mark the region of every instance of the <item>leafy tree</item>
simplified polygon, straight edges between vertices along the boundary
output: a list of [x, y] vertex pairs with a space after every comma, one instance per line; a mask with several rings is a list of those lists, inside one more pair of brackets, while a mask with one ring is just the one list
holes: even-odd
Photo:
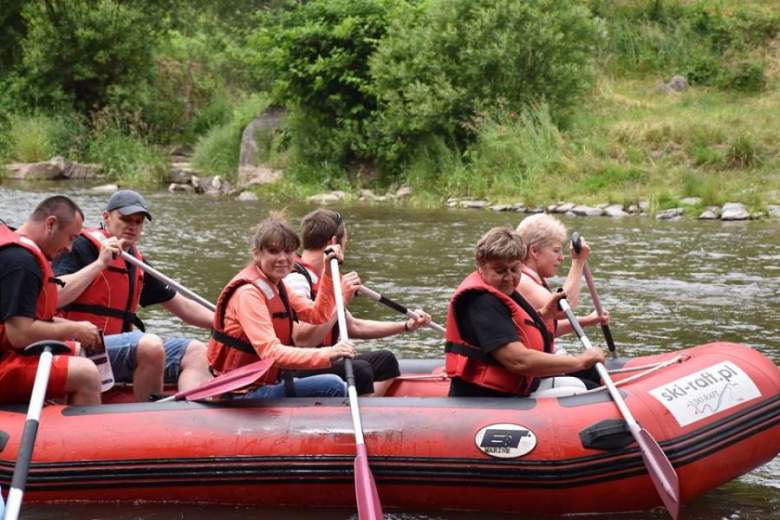
[[593, 58], [598, 35], [597, 26], [589, 11], [579, 3], [564, 0], [431, 0], [422, 6], [396, 17], [371, 60], [372, 91], [379, 100], [373, 130], [383, 159], [393, 165], [403, 164], [418, 152], [418, 143], [427, 143], [433, 135], [457, 147], [462, 147], [474, 138], [472, 119], [477, 114], [500, 104], [513, 112], [521, 112], [523, 108], [545, 100], [555, 118], [560, 122], [591, 84], [594, 75]]
[[16, 88], [17, 95], [31, 104], [48, 106], [71, 103], [83, 112], [106, 105], [112, 97], [112, 89], [120, 85], [132, 85], [141, 83], [148, 77], [153, 65], [152, 56], [154, 45], [168, 23], [167, 11], [176, 2], [166, 1], [140, 0], [132, 3], [119, 0], [41, 0], [26, 2], [21, 9], [27, 31], [21, 43], [22, 59], [17, 69], [20, 75]]
[[290, 120], [303, 123], [292, 131], [300, 144], [299, 151], [312, 162], [331, 161], [343, 165], [368, 157], [363, 126], [376, 108], [376, 97], [370, 86], [369, 59], [386, 29], [391, 9], [402, 2], [398, 0], [313, 0], [306, 2], [288, 2], [286, 8], [269, 11], [260, 20], [261, 25], [249, 40], [253, 53], [250, 61], [259, 78], [273, 78], [273, 92], [275, 101], [302, 113]]

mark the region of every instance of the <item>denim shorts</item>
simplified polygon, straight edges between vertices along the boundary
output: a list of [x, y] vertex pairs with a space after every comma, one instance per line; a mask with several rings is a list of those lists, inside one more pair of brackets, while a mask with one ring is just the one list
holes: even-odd
[[[134, 370], [137, 366], [137, 353], [138, 343], [144, 333], [137, 331], [105, 336], [105, 342], [114, 375], [115, 381], [123, 383], [132, 383]], [[186, 338], [170, 338], [164, 340], [165, 361], [164, 382], [170, 384], [176, 384], [180, 373], [181, 360], [185, 353], [188, 345], [194, 340]]]

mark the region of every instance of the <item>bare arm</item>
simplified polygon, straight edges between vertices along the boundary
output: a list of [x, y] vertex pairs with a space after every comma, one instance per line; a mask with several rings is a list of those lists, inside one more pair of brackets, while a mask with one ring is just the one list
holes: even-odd
[[419, 309], [412, 311], [420, 317], [417, 320], [409, 318], [404, 322], [387, 322], [359, 319], [352, 317], [348, 322], [348, 327], [350, 338], [363, 339], [377, 339], [407, 332], [412, 332], [417, 330], [421, 327], [430, 324], [431, 320], [430, 315]]
[[89, 286], [101, 272], [111, 264], [116, 255], [120, 254], [123, 240], [117, 240], [114, 236], [102, 242], [98, 257], [95, 261], [85, 266], [77, 272], [58, 277], [66, 284], [59, 288], [57, 307], [61, 308], [71, 303], [79, 297]]
[[[335, 311], [330, 320], [323, 324], [315, 325], [300, 321], [294, 324], [293, 331], [293, 339], [295, 346], [299, 347], [310, 348], [317, 347], [321, 345], [325, 338], [337, 321], [337, 315]], [[347, 311], [347, 320], [350, 321], [351, 316]]]
[[604, 362], [603, 353], [597, 348], [591, 348], [584, 351], [577, 356], [559, 356], [526, 348], [521, 342], [511, 342], [495, 349], [492, 353], [493, 357], [503, 365], [509, 371], [517, 374], [541, 377], [555, 375], [588, 369], [597, 362]]
[[38, 320], [32, 318], [20, 316], [13, 316], [5, 321], [6, 332], [8, 340], [15, 349], [20, 350], [37, 341], [46, 340], [53, 340], [64, 341], [72, 339], [83, 343], [85, 347], [91, 347], [99, 342], [98, 328], [93, 324], [86, 321], [75, 321], [56, 319], [52, 321]]
[[177, 292], [173, 298], [165, 302], [161, 303], [161, 306], [182, 320], [191, 325], [205, 329], [210, 330], [213, 324], [214, 316], [214, 312], [208, 309], [201, 304], [187, 298]]
[[590, 247], [586, 241], [582, 238], [581, 245], [581, 249], [578, 254], [570, 243], [570, 254], [572, 262], [569, 272], [563, 286], [564, 289], [568, 295], [567, 299], [573, 311], [578, 304], [584, 267], [586, 261], [591, 251]]
[[[586, 317], [577, 317], [579, 324], [584, 328], [599, 325], [602, 323], [609, 325], [610, 317], [609, 311], [605, 310], [603, 319], [600, 319], [596, 311], [594, 311]], [[556, 337], [558, 337], [573, 332], [573, 328], [567, 318], [566, 320], [558, 320], [558, 326], [556, 330]]]

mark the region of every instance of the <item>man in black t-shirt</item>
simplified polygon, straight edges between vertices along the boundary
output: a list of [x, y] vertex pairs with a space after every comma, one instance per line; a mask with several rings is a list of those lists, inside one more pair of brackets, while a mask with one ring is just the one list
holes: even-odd
[[[81, 229], [83, 214], [77, 205], [64, 195], [46, 198], [37, 206], [26, 223], [15, 231], [2, 224], [0, 228], [0, 341], [0, 403], [22, 403], [29, 400], [38, 366], [38, 357], [24, 356], [19, 353], [27, 346], [40, 340], [78, 341], [87, 349], [99, 341], [97, 326], [85, 321], [79, 322], [53, 318], [56, 308], [57, 290], [48, 261], [68, 250]], [[87, 358], [65, 355], [53, 356], [47, 393], [49, 397], [69, 396], [71, 404], [100, 404], [100, 379], [95, 364]]]
[[[140, 401], [146, 401], [152, 393], [161, 393], [163, 382], [177, 384], [180, 392], [196, 387], [211, 379], [206, 358], [206, 347], [204, 343], [190, 338], [168, 338], [163, 341], [159, 336], [133, 330], [133, 320], [124, 318], [117, 329], [115, 321], [108, 325], [110, 317], [105, 312], [124, 312], [126, 316], [134, 315], [136, 303], [144, 307], [158, 303], [176, 316], [190, 324], [210, 331], [213, 320], [213, 312], [179, 294], [173, 289], [151, 275], [144, 274], [140, 293], [134, 285], [141, 279], [134, 266], [117, 255], [122, 251], [137, 252], [136, 245], [142, 234], [145, 220], [152, 220], [144, 197], [134, 191], [122, 190], [114, 193], [102, 215], [102, 230], [87, 230], [76, 240], [70, 253], [64, 255], [54, 263], [54, 272], [67, 283], [61, 292], [58, 305], [68, 315], [75, 304], [80, 306], [78, 312], [86, 316], [106, 333], [105, 341], [115, 378], [118, 382], [132, 382], [135, 396]], [[111, 302], [110, 311], [96, 309], [93, 302], [104, 294]], [[112, 293], [125, 296], [111, 300]]]

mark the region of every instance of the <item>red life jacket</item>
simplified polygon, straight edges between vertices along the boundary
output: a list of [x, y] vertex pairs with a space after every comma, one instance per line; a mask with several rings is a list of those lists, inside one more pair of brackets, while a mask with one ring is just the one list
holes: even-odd
[[[75, 321], [88, 321], [94, 324], [107, 336], [132, 331], [135, 323], [143, 331], [144, 327], [135, 314], [143, 284], [143, 269], [133, 268], [134, 277], [131, 291], [128, 265], [120, 254], [106, 269], [99, 273], [83, 293], [62, 309], [64, 318]], [[96, 246], [97, 250], [100, 251], [102, 241], [111, 236], [106, 229], [95, 228], [83, 230], [81, 234]], [[143, 260], [140, 254], [134, 246], [130, 252], [137, 260]]]
[[[228, 303], [237, 289], [243, 285], [250, 284], [263, 295], [270, 313], [275, 334], [282, 344], [291, 346], [293, 321], [297, 321], [297, 315], [290, 305], [283, 281], [274, 286], [254, 265], [250, 265], [237, 274], [222, 291], [216, 304], [214, 323], [208, 345], [208, 359], [213, 371], [217, 376], [258, 360], [258, 356], [248, 337], [242, 332], [236, 337], [225, 334], [224, 326], [225, 315]], [[275, 384], [279, 377], [280, 371], [275, 364], [261, 380], [259, 384]]]
[[[552, 294], [552, 289], [545, 279], [540, 276], [536, 271], [523, 265], [522, 269], [522, 273], [528, 277], [534, 282], [538, 285], [544, 288]], [[554, 345], [554, 340], [555, 334], [557, 330], [558, 325], [557, 320], [553, 319], [547, 323], [547, 328], [552, 334]]]
[[[318, 292], [320, 279], [315, 283], [311, 275], [314, 271], [314, 269], [303, 261], [299, 255], [294, 264], [294, 270], [304, 276], [310, 287], [311, 293], [311, 299], [315, 301]], [[324, 338], [322, 342], [319, 346], [332, 346], [337, 343], [340, 335], [338, 321], [336, 321], [332, 328]]]
[[445, 355], [447, 376], [457, 377], [464, 381], [501, 392], [524, 396], [530, 394], [534, 377], [513, 374], [491, 356], [484, 353], [481, 348], [468, 343], [461, 337], [458, 325], [459, 304], [464, 295], [474, 291], [487, 292], [497, 297], [511, 312], [511, 317], [520, 340], [527, 348], [545, 352], [551, 352], [551, 344], [549, 333], [537, 312], [521, 296], [518, 302], [484, 282], [479, 273], [475, 271], [462, 282], [450, 301], [446, 326], [446, 334]]
[[[42, 288], [38, 295], [36, 311], [36, 319], [50, 321], [55, 316], [58, 295], [57, 280], [54, 276], [50, 263], [36, 243], [30, 238], [15, 232], [3, 224], [0, 228], [0, 248], [15, 246], [20, 246], [32, 253], [42, 273]], [[0, 323], [0, 350], [17, 350], [8, 340], [4, 323]]]

